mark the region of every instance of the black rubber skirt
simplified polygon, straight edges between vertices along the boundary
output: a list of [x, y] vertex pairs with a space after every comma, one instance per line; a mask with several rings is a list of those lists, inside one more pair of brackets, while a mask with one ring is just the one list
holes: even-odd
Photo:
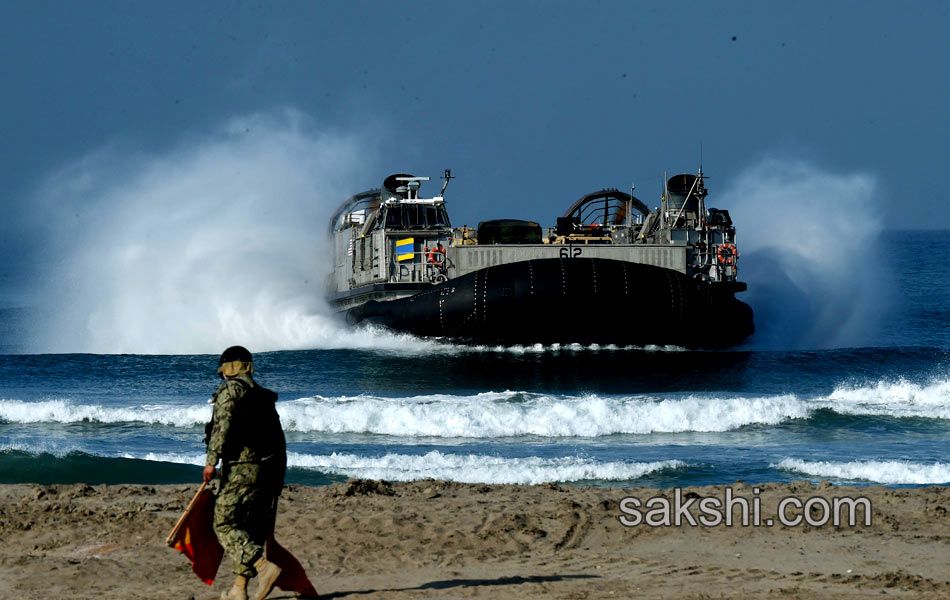
[[372, 301], [349, 310], [346, 315], [350, 323], [370, 323], [422, 337], [446, 338], [460, 343], [516, 345], [571, 343], [627, 346], [672, 345], [694, 348], [720, 348], [738, 345], [754, 332], [752, 308], [735, 298], [732, 292], [668, 269], [623, 261], [594, 258], [553, 258], [532, 260], [489, 267], [437, 285], [414, 296], [392, 301]]

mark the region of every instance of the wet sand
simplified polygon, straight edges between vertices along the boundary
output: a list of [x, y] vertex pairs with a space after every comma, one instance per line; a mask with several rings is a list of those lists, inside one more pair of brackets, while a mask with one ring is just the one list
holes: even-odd
[[[872, 505], [871, 525], [860, 524], [786, 527], [622, 526], [619, 502], [627, 495], [644, 501], [661, 493], [644, 487], [630, 490], [560, 486], [490, 486], [429, 481], [394, 484], [354, 481], [323, 487], [288, 486], [281, 497], [276, 538], [299, 558], [322, 597], [359, 599], [480, 598], [945, 598], [950, 596], [950, 489], [938, 487], [903, 489], [815, 486], [805, 483], [763, 485], [757, 497], [750, 486], [733, 485], [735, 495], [761, 499], [762, 519], [773, 517], [780, 497], [868, 497]], [[213, 588], [195, 578], [185, 557], [163, 544], [166, 536], [198, 484], [153, 486], [0, 485], [0, 599], [78, 598], [214, 599], [231, 584], [230, 563], [225, 559]], [[684, 497], [723, 497], [723, 487], [684, 488]], [[270, 598], [294, 597], [276, 590]], [[811, 517], [822, 517], [816, 506]]]

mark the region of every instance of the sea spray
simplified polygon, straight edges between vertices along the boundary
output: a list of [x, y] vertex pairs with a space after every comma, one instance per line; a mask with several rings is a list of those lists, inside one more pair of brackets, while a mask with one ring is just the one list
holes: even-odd
[[[333, 208], [355, 189], [366, 187], [366, 173], [380, 172], [371, 166], [373, 151], [359, 136], [320, 132], [299, 112], [234, 118], [212, 135], [188, 139], [169, 152], [145, 154], [111, 146], [89, 154], [54, 174], [42, 187], [36, 199], [35, 225], [47, 267], [36, 275], [44, 318], [34, 319], [28, 350], [39, 352], [161, 353], [214, 353], [231, 343], [242, 343], [255, 351], [308, 348], [381, 348], [417, 352], [434, 350], [433, 346], [414, 338], [371, 329], [351, 330], [340, 326], [323, 300], [323, 282], [333, 257], [323, 242], [326, 220]], [[730, 208], [740, 228], [741, 274], [750, 290], [741, 297], [755, 309], [757, 332], [752, 347], [785, 348], [852, 346], [869, 342], [886, 304], [886, 267], [875, 259], [880, 223], [876, 220], [875, 181], [865, 174], [835, 175], [801, 162], [769, 160], [747, 169], [722, 196], [721, 205]]]
[[748, 282], [749, 291], [739, 296], [755, 310], [756, 333], [749, 343], [752, 347], [774, 349], [825, 348], [865, 345], [872, 342], [878, 323], [887, 307], [887, 289], [888, 268], [879, 258], [879, 236], [882, 230], [875, 178], [866, 174], [836, 174], [801, 161], [770, 159], [746, 169], [722, 195], [721, 205], [729, 209], [737, 224], [740, 254], [740, 278]]
[[368, 187], [367, 176], [381, 172], [372, 165], [375, 149], [360, 136], [322, 131], [297, 111], [234, 118], [210, 135], [189, 138], [165, 153], [148, 153], [112, 146], [90, 153], [51, 176], [37, 194], [34, 226], [47, 264], [38, 277], [43, 317], [33, 323], [30, 349], [35, 352], [152, 353], [215, 353], [236, 342], [255, 350], [342, 347], [405, 347], [418, 341], [375, 331], [351, 331], [340, 328], [323, 300], [323, 282], [333, 259], [324, 235], [331, 211], [353, 190]]

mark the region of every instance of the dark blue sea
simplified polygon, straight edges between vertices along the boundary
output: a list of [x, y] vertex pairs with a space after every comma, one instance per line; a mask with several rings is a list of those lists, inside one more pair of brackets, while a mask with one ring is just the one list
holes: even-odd
[[[564, 483], [607, 486], [673, 486], [806, 480], [901, 486], [949, 483], [950, 475], [950, 232], [883, 232], [872, 247], [855, 249], [851, 263], [795, 269], [768, 254], [742, 256], [750, 290], [739, 296], [755, 308], [758, 332], [745, 346], [726, 351], [693, 351], [672, 347], [461, 347], [370, 330], [349, 331], [323, 315], [277, 317], [237, 338], [255, 352], [256, 380], [279, 393], [278, 407], [288, 441], [290, 482], [319, 485], [354, 477], [411, 480], [430, 478], [489, 483]], [[0, 482], [168, 483], [200, 481], [203, 427], [212, 412], [208, 400], [217, 385], [215, 339], [201, 353], [173, 354], [159, 334], [174, 328], [164, 313], [150, 312], [159, 322], [132, 337], [98, 337], [94, 353], [48, 353], [36, 344], [38, 323], [50, 323], [35, 306], [9, 306], [0, 313]], [[116, 313], [117, 329], [133, 331], [139, 317]], [[623, 306], [607, 307], [596, 323], [623, 317]], [[98, 312], [89, 327], [107, 328]], [[696, 315], [697, 328], [716, 315]], [[155, 349], [148, 347], [149, 332], [155, 332]]]

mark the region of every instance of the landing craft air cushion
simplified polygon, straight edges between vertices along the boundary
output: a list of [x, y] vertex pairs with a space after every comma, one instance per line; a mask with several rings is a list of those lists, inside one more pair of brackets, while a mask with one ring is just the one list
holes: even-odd
[[451, 226], [445, 206], [445, 192], [452, 174], [447, 170], [440, 195], [429, 198], [419, 197], [420, 186], [430, 178], [397, 173], [385, 179], [382, 187], [353, 195], [336, 210], [330, 223], [335, 263], [328, 282], [328, 299], [352, 324], [369, 323], [418, 336], [471, 344], [528, 345], [532, 344], [669, 345], [697, 348], [736, 346], [754, 332], [752, 309], [734, 296], [747, 288], [739, 279], [735, 228], [727, 210], [708, 208], [702, 168], [697, 175], [680, 174], [666, 180], [659, 207], [653, 211], [631, 194], [610, 188], [585, 195], [572, 204], [551, 228], [543, 229], [537, 222], [507, 219], [480, 222], [477, 229]]

